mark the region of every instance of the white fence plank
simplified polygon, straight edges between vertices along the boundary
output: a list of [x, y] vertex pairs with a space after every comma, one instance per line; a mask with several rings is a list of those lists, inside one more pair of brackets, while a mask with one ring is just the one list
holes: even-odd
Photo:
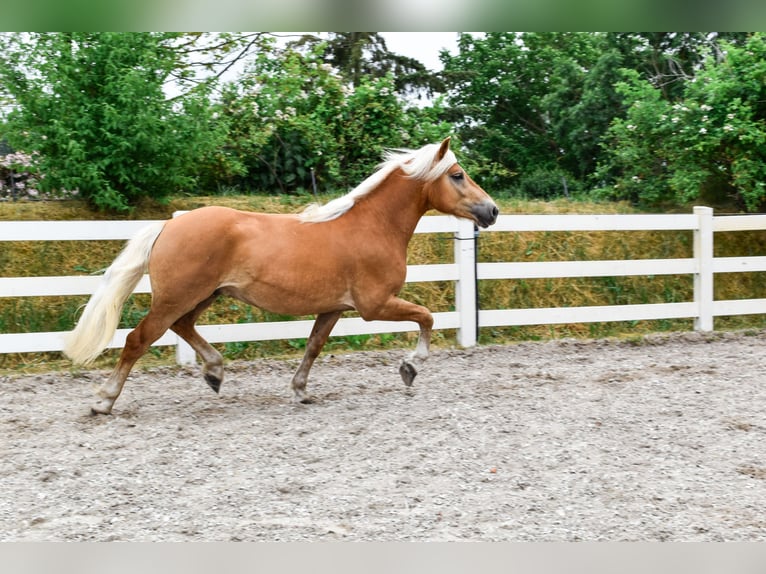
[[[749, 299], [730, 301], [713, 301], [712, 286], [714, 273], [755, 272], [766, 271], [766, 256], [713, 258], [714, 232], [766, 229], [766, 215], [713, 217], [712, 210], [697, 207], [694, 214], [666, 215], [505, 215], [500, 217], [496, 225], [482, 233], [513, 232], [683, 230], [694, 232], [695, 256], [685, 259], [643, 259], [608, 261], [520, 262], [489, 262], [477, 264], [472, 223], [449, 216], [430, 216], [422, 218], [415, 233], [449, 233], [455, 238], [455, 262], [408, 266], [406, 282], [455, 281], [455, 311], [434, 314], [436, 329], [458, 329], [458, 343], [464, 346], [476, 345], [477, 324], [482, 327], [544, 324], [694, 318], [698, 329], [713, 328], [713, 317], [727, 315], [766, 314], [766, 299]], [[695, 275], [694, 301], [677, 303], [566, 308], [476, 310], [476, 281], [572, 277], [651, 276], [681, 274]], [[69, 221], [65, 222], [0, 222], [0, 241], [126, 240], [151, 221]], [[89, 295], [97, 288], [100, 276], [66, 276], [62, 277], [0, 277], [0, 297], [55, 296]], [[203, 336], [216, 343], [297, 338], [306, 338], [314, 321], [280, 321], [267, 323], [224, 325], [203, 325], [198, 328]], [[42, 333], [0, 334], [0, 353], [61, 351], [63, 333]], [[333, 336], [416, 331], [415, 323], [365, 322], [360, 317], [342, 318], [333, 331]], [[122, 347], [130, 329], [119, 329], [108, 347]], [[178, 345], [178, 338], [169, 332], [156, 345]], [[150, 280], [144, 275], [135, 292], [150, 293]]]
[[31, 353], [55, 351], [61, 351], [63, 344], [62, 337], [64, 332], [36, 332], [34, 333], [4, 333], [0, 334], [0, 352], [5, 353], [20, 353], [27, 352]]
[[648, 276], [657, 275], [675, 275], [696, 273], [697, 269], [697, 262], [693, 259], [647, 259], [641, 260], [568, 261], [554, 262], [482, 263], [478, 265], [478, 280], [501, 279], [520, 279], [594, 277], [602, 277], [642, 275]]
[[766, 299], [743, 299], [741, 300], [729, 300], [715, 301], [713, 304], [714, 315], [719, 316], [748, 315], [751, 314], [762, 314], [766, 313]]
[[694, 302], [681, 303], [647, 304], [618, 306], [618, 305], [580, 307], [490, 310], [479, 312], [479, 319], [482, 327], [487, 327], [560, 324], [622, 321], [669, 319], [687, 318], [696, 316], [697, 308]]
[[[299, 320], [262, 323], [231, 324], [217, 325], [199, 325], [197, 331], [211, 343], [241, 342], [308, 338], [313, 324], [313, 320]], [[42, 352], [62, 351], [63, 347], [63, 337], [67, 332], [38, 332], [36, 333], [0, 334], [0, 348], [3, 353]], [[365, 321], [359, 317], [342, 318], [333, 329], [332, 337], [340, 336], [417, 331], [417, 325], [412, 322]], [[455, 312], [434, 313], [434, 329], [457, 329], [460, 324], [459, 314]], [[125, 339], [132, 329], [118, 329], [107, 348], [121, 348], [125, 343]], [[177, 337], [168, 331], [154, 346], [168, 346], [177, 344]]]
[[[24, 277], [0, 278], [0, 297], [51, 296], [89, 295], [93, 293], [101, 280], [101, 276], [54, 276], [52, 277]], [[149, 278], [147, 274], [141, 279], [134, 292], [137, 293], [147, 293], [151, 291]]]
[[696, 230], [697, 221], [694, 215], [680, 214], [640, 214], [638, 215], [505, 215], [500, 217], [495, 225], [488, 229], [489, 232], [569, 231], [634, 231], [657, 230]]
[[[203, 337], [212, 343], [221, 343], [247, 341], [258, 341], [308, 338], [315, 321], [311, 320], [299, 320], [262, 323], [255, 323], [220, 325], [198, 325], [198, 330]], [[333, 337], [340, 336], [417, 331], [417, 324], [412, 322], [374, 321], [368, 322], [358, 317], [350, 317], [339, 320], [332, 332]], [[459, 324], [459, 316], [457, 312], [434, 313], [434, 329], [441, 329], [457, 328]]]
[[137, 231], [154, 222], [150, 221], [134, 220], [136, 221], [23, 221], [0, 222], [0, 241], [32, 241], [105, 240], [126, 240], [133, 236]]
[[[15, 334], [0, 334], [0, 352], [4, 353], [43, 352], [61, 351], [63, 347], [63, 337], [67, 332], [48, 332], [25, 333]], [[131, 329], [118, 329], [107, 348], [119, 348], [124, 346], [126, 338]], [[158, 346], [176, 345], [177, 337], [169, 331], [153, 345]]]
[[713, 273], [719, 273], [744, 272], [753, 272], [766, 271], [766, 256], [751, 256], [749, 257], [722, 257], [713, 259]]
[[442, 281], [456, 281], [459, 277], [459, 264], [430, 264], [428, 265], [411, 265], [407, 266], [406, 282], [410, 283], [419, 282]]
[[465, 221], [452, 216], [441, 215], [425, 216], [419, 221], [414, 232], [417, 234], [424, 233], [450, 233], [457, 232], [460, 228], [462, 221]]
[[733, 231], [761, 230], [766, 229], [766, 215], [744, 215], [722, 216], [715, 216], [713, 226], [715, 232]]

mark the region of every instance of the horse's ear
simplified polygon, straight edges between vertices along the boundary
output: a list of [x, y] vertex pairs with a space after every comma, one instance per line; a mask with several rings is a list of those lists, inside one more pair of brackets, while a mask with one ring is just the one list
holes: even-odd
[[450, 135], [442, 141], [436, 157], [436, 162], [441, 161], [444, 157], [449, 149], [450, 145]]

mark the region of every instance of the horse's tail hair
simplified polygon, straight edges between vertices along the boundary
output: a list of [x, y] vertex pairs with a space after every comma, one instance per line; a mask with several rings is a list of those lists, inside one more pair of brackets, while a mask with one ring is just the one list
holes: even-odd
[[118, 326], [122, 307], [142, 277], [146, 269], [153, 246], [165, 224], [164, 220], [143, 228], [132, 238], [105, 272], [99, 286], [89, 300], [74, 330], [65, 336], [64, 352], [74, 363], [87, 364], [95, 360], [111, 340]]

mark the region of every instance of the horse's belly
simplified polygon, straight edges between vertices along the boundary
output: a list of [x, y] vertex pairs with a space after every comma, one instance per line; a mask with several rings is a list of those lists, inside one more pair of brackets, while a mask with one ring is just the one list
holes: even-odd
[[246, 285], [235, 285], [225, 286], [220, 289], [221, 293], [234, 297], [272, 313], [297, 316], [316, 314], [333, 311], [354, 309], [354, 306], [350, 296], [345, 290], [329, 289], [327, 285], [286, 284], [280, 285], [272, 285], [261, 283]]

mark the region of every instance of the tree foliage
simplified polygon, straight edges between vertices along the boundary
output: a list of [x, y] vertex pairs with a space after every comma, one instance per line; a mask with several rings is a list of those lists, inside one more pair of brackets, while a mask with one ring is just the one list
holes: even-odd
[[246, 189], [292, 192], [311, 188], [311, 171], [323, 189], [345, 188], [357, 184], [373, 170], [386, 147], [417, 147], [431, 141], [434, 136], [449, 133], [451, 126], [440, 121], [434, 107], [428, 111], [409, 109], [403, 99], [397, 95], [393, 76], [372, 77], [364, 75], [357, 86], [351, 85], [335, 68], [324, 61], [321, 44], [307, 53], [290, 49], [257, 57], [236, 82], [229, 83], [224, 90], [222, 110], [231, 128], [228, 148], [232, 166], [230, 184]]
[[[544, 199], [582, 193], [652, 205], [693, 201], [732, 202], [747, 210], [759, 209], [766, 199], [764, 34], [729, 33], [510, 33], [460, 34], [457, 53], [442, 52], [443, 72], [434, 74], [416, 60], [389, 51], [380, 32], [341, 32], [299, 36], [291, 43], [266, 33], [103, 34], [81, 33], [0, 35], [4, 57], [0, 62], [0, 106], [6, 111], [0, 137], [36, 160], [41, 186], [48, 189], [75, 189], [101, 209], [125, 209], [146, 194], [159, 199], [175, 192], [256, 191], [292, 193], [310, 189], [314, 180], [322, 190], [342, 190], [354, 185], [373, 170], [384, 148], [420, 146], [452, 134], [466, 168], [488, 190]], [[231, 82], [232, 71], [244, 61], [248, 63]], [[428, 98], [413, 106], [412, 95]]]
[[555, 169], [562, 163], [574, 166], [578, 163], [577, 155], [589, 155], [575, 139], [567, 142], [566, 115], [582, 98], [585, 71], [593, 66], [598, 56], [596, 36], [571, 33], [490, 33], [481, 38], [468, 34], [460, 35], [458, 55], [443, 55], [445, 79], [450, 88], [448, 93], [452, 119], [457, 123], [460, 134], [481, 163], [502, 168], [492, 170], [499, 175], [492, 184], [498, 186], [512, 186], [517, 178], [540, 168]]
[[624, 71], [624, 80], [616, 85], [627, 107], [626, 117], [615, 119], [604, 143], [604, 156], [600, 168], [618, 174], [612, 187], [603, 191], [609, 197], [648, 203], [668, 202], [683, 203], [702, 196], [709, 201], [719, 203], [727, 197], [743, 208], [753, 211], [759, 209], [766, 200], [766, 54], [766, 37], [755, 33], [743, 46], [724, 45], [725, 55], [711, 54], [686, 84], [675, 101], [664, 98], [662, 88], [641, 77], [634, 71]]
[[125, 210], [141, 197], [150, 196], [160, 199], [172, 193], [194, 188], [197, 163], [220, 144], [221, 128], [214, 124], [205, 91], [197, 90], [173, 103], [166, 98], [163, 87], [168, 75], [178, 67], [177, 53], [173, 45], [178, 35], [147, 33], [43, 33], [8, 37], [3, 48], [6, 56], [0, 64], [0, 80], [16, 102], [3, 131], [12, 146], [33, 153], [43, 177], [39, 185], [45, 190], [75, 190], [99, 209]]
[[701, 196], [720, 200], [724, 194], [735, 198], [743, 208], [754, 209], [762, 199], [762, 103], [763, 99], [762, 36], [733, 33], [489, 33], [484, 36], [461, 34], [458, 55], [443, 55], [451, 118], [483, 171], [484, 183], [542, 199], [574, 189], [601, 188], [600, 195], [650, 204], [666, 201], [689, 201]]
[[360, 86], [362, 82], [374, 78], [393, 77], [395, 89], [401, 94], [433, 96], [437, 92], [443, 91], [444, 85], [438, 75], [431, 72], [419, 61], [413, 58], [392, 52], [388, 49], [385, 39], [379, 32], [331, 32], [324, 38], [308, 35], [293, 44], [297, 46], [308, 46], [319, 49], [317, 53], [354, 87]]

